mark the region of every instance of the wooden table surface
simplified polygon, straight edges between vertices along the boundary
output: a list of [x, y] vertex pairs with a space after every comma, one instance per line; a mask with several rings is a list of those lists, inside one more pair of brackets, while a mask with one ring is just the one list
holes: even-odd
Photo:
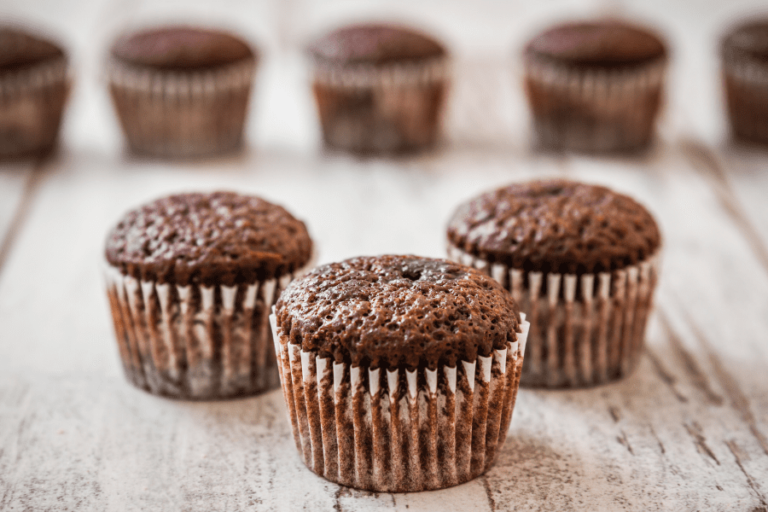
[[[724, 117], [716, 54], [718, 37], [733, 19], [752, 13], [759, 2], [656, 0], [642, 2], [522, 1], [265, 1], [167, 2], [8, 0], [0, 5], [0, 14], [50, 29], [71, 49], [74, 86], [64, 124], [60, 151], [51, 159], [0, 165], [0, 510], [360, 510], [768, 510], [768, 150], [731, 143]], [[324, 262], [362, 254], [403, 253], [443, 256], [445, 223], [455, 205], [479, 192], [515, 180], [555, 175], [605, 184], [637, 197], [656, 215], [664, 233], [664, 266], [644, 357], [636, 373], [619, 383], [578, 391], [521, 390], [506, 444], [494, 468], [482, 478], [445, 491], [396, 495], [361, 492], [332, 485], [305, 469], [293, 445], [281, 391], [243, 400], [195, 403], [162, 399], [130, 387], [122, 375], [102, 281], [102, 252], [106, 231], [129, 208], [168, 192], [223, 188], [255, 193], [282, 204], [307, 222]], [[127, 155], [103, 84], [103, 50], [122, 25], [179, 18], [228, 25], [258, 43], [263, 55], [249, 121], [248, 149], [229, 158], [179, 163], [142, 159]], [[531, 147], [528, 115], [520, 82], [519, 48], [534, 31], [564, 15], [619, 14], [646, 20], [665, 33], [673, 50], [666, 107], [655, 146], [646, 154], [627, 157], [593, 157], [538, 152]], [[408, 20], [443, 37], [456, 57], [454, 83], [445, 125], [445, 139], [439, 150], [412, 158], [364, 160], [323, 152], [300, 49], [308, 37], [331, 26], [364, 16]]]

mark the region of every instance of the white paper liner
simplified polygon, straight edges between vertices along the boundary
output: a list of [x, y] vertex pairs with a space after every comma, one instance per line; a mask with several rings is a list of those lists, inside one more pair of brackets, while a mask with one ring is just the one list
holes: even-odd
[[347, 486], [379, 492], [401, 492], [439, 489], [463, 483], [482, 474], [492, 465], [506, 438], [516, 399], [529, 325], [524, 315], [517, 341], [487, 357], [480, 357], [474, 362], [462, 361], [455, 367], [439, 366], [434, 370], [384, 370], [333, 362], [284, 339], [273, 314], [270, 318], [282, 385], [296, 446], [308, 468], [328, 480]]
[[729, 55], [727, 51], [722, 61], [722, 68], [730, 125], [735, 135], [746, 139], [768, 143], [768, 67], [764, 62], [736, 55]]
[[[651, 139], [663, 89], [666, 69], [666, 59], [661, 59], [637, 68], [612, 70], [598, 69], [577, 69], [531, 58], [525, 58], [525, 72], [535, 131], [539, 144], [549, 147], [585, 151], [607, 151], [636, 149], [645, 146]], [[531, 88], [537, 91], [536, 96], [546, 96], [546, 100], [531, 101]]]
[[68, 66], [66, 57], [62, 56], [18, 71], [0, 73], [0, 156], [13, 156], [47, 151], [54, 146], [58, 135], [61, 119], [69, 88]]
[[362, 153], [391, 153], [417, 150], [432, 146], [439, 135], [440, 125], [450, 73], [449, 58], [443, 57], [419, 62], [389, 64], [383, 65], [361, 64], [344, 66], [312, 61], [313, 88], [320, 118], [324, 142], [331, 147]]
[[256, 64], [254, 59], [206, 71], [178, 71], [156, 70], [128, 65], [111, 58], [107, 66], [107, 73], [113, 100], [125, 134], [132, 150], [139, 153], [173, 157], [187, 157], [214, 154], [232, 150], [241, 144], [244, 125]]
[[479, 269], [492, 277], [510, 291], [521, 310], [527, 314], [531, 327], [521, 385], [526, 386], [558, 388], [590, 386], [611, 381], [627, 375], [637, 366], [643, 350], [646, 324], [652, 305], [652, 298], [660, 270], [660, 251], [640, 263], [617, 271], [583, 275], [534, 272], [529, 273], [500, 264], [492, 264], [448, 244], [448, 259]]
[[178, 398], [197, 399], [225, 398], [250, 395], [277, 387], [279, 380], [268, 317], [270, 309], [286, 286], [294, 279], [305, 273], [309, 266], [275, 279], [235, 286], [180, 286], [143, 281], [124, 275], [114, 267], [106, 265], [107, 290], [121, 359], [128, 380], [136, 386], [156, 394]]

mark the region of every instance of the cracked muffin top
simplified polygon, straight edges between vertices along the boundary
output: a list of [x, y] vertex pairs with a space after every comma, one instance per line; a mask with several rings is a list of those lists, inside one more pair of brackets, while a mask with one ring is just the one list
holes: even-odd
[[574, 273], [578, 274], [611, 271], [635, 264], [654, 254], [661, 244], [661, 235], [655, 220], [644, 207], [629, 197], [612, 191], [608, 188], [564, 180], [546, 180], [513, 184], [481, 195], [459, 206], [450, 219], [447, 232], [448, 241], [455, 247], [492, 263], [500, 263], [527, 271]]
[[644, 64], [666, 56], [665, 45], [659, 37], [646, 29], [616, 20], [607, 19], [587, 22], [566, 23], [551, 28], [536, 36], [526, 47], [526, 55], [561, 64], [590, 67], [614, 67]]
[[0, 71], [16, 71], [45, 62], [66, 57], [63, 50], [51, 42], [28, 33], [12, 26], [0, 26]]
[[763, 19], [751, 20], [732, 29], [724, 38], [721, 44], [721, 52], [725, 58], [746, 58], [763, 62], [768, 62], [768, 17]]
[[461, 360], [473, 362], [479, 356], [491, 356], [493, 349], [505, 349], [508, 343], [516, 341], [520, 323], [518, 309], [510, 294], [491, 278], [474, 269], [445, 260], [410, 256], [387, 255], [376, 257], [359, 257], [321, 266], [289, 285], [276, 304], [276, 322], [284, 334], [283, 341], [301, 345], [302, 350], [319, 352], [321, 356], [356, 366], [367, 365], [373, 368], [436, 368], [440, 363], [454, 367]]
[[427, 35], [408, 28], [394, 25], [374, 24], [359, 24], [338, 29], [320, 38], [311, 44], [308, 49], [309, 53], [316, 61], [328, 64], [344, 65], [349, 64], [370, 64], [379, 65], [407, 61], [415, 61], [443, 57], [447, 54], [442, 45]]
[[164, 197], [128, 212], [112, 230], [107, 239], [105, 255], [109, 264], [119, 269], [122, 273], [139, 279], [181, 285], [195, 284], [208, 286], [219, 285], [231, 286], [282, 276], [305, 266], [311, 258], [312, 243], [305, 225], [280, 206], [268, 202], [260, 198], [229, 192], [189, 193]]
[[201, 28], [182, 26], [171, 26], [145, 30], [124, 35], [115, 42], [111, 51], [113, 57], [127, 64], [165, 70], [189, 70], [206, 69], [229, 65], [242, 61], [255, 58], [254, 52], [245, 41], [226, 32]]

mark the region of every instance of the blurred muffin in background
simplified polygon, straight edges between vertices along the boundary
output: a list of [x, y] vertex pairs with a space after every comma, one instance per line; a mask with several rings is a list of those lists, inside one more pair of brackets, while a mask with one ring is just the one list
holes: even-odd
[[358, 153], [399, 153], [420, 150], [434, 145], [439, 133], [440, 120], [448, 85], [448, 55], [444, 45], [424, 34], [405, 27], [377, 24], [359, 24], [338, 29], [313, 42], [308, 49], [313, 66], [313, 88], [326, 146]]
[[9, 158], [47, 154], [55, 145], [69, 88], [67, 73], [68, 63], [66, 54], [60, 47], [50, 41], [31, 34], [20, 28], [6, 25], [0, 27], [0, 158]]
[[730, 123], [734, 135], [739, 138], [768, 144], [768, 18], [743, 23], [732, 30], [722, 39], [721, 48], [722, 70]]
[[108, 66], [108, 80], [113, 101], [130, 149], [136, 153], [167, 157], [198, 157], [231, 151], [241, 146], [251, 87], [257, 63], [257, 54], [244, 40], [226, 32], [193, 27], [170, 26], [126, 34], [118, 39], [111, 48]]
[[544, 147], [589, 152], [601, 152], [635, 150], [645, 148], [652, 139], [656, 117], [661, 105], [667, 58], [666, 45], [660, 37], [646, 29], [620, 21], [607, 19], [592, 21], [567, 23], [553, 27], [539, 34], [529, 42], [524, 51], [525, 85], [533, 117], [533, 124], [539, 144]]

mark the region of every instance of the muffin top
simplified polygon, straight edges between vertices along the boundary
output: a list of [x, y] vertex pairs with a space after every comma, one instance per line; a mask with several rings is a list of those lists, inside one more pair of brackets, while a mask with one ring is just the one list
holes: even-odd
[[768, 61], [768, 18], [748, 22], [737, 27], [727, 34], [722, 43], [722, 47], [727, 56], [737, 56], [748, 57], [763, 61]]
[[636, 263], [652, 255], [661, 245], [661, 236], [656, 222], [647, 210], [628, 196], [616, 193], [607, 188], [563, 180], [549, 180], [514, 184], [486, 193], [459, 206], [450, 220], [447, 234], [449, 242], [463, 250], [493, 263], [500, 263], [527, 271], [571, 273], [593, 273], [619, 269]]
[[215, 192], [210, 194], [192, 193], [164, 197], [128, 212], [109, 234], [105, 253], [108, 263], [123, 273], [139, 279], [181, 285], [195, 284], [208, 286], [219, 285], [232, 286], [280, 276], [295, 271], [308, 263], [311, 257], [312, 243], [304, 223], [296, 219], [282, 207], [256, 197], [240, 195], [232, 192]]
[[16, 28], [5, 26], [0, 26], [0, 71], [15, 71], [50, 60], [64, 57], [63, 50], [51, 42], [29, 34]]
[[225, 32], [193, 27], [178, 26], [151, 29], [124, 35], [115, 42], [111, 51], [113, 57], [125, 63], [137, 66], [143, 66], [163, 70], [193, 70], [211, 68], [229, 65], [244, 60], [254, 58], [254, 52], [245, 41]]
[[403, 367], [414, 369], [425, 366], [434, 369], [439, 363], [454, 366], [459, 360], [474, 361], [478, 355], [489, 356], [493, 349], [502, 349], [515, 340], [519, 325], [517, 306], [509, 294], [494, 280], [474, 269], [444, 260], [410, 256], [360, 257], [322, 266], [290, 284], [276, 305], [277, 323], [291, 343], [300, 344], [303, 350], [313, 350], [337, 362], [393, 369]]
[[308, 49], [311, 56], [317, 61], [335, 65], [358, 64], [366, 64], [381, 65], [391, 63], [424, 60], [446, 56], [446, 49], [438, 42], [424, 34], [408, 28], [381, 24], [359, 24], [338, 29], [313, 42]]
[[615, 20], [603, 20], [601, 21], [567, 23], [553, 27], [536, 36], [526, 47], [526, 54], [530, 57], [540, 58], [560, 64], [591, 67], [618, 67], [644, 64], [666, 56], [666, 49], [661, 39], [646, 29]]

